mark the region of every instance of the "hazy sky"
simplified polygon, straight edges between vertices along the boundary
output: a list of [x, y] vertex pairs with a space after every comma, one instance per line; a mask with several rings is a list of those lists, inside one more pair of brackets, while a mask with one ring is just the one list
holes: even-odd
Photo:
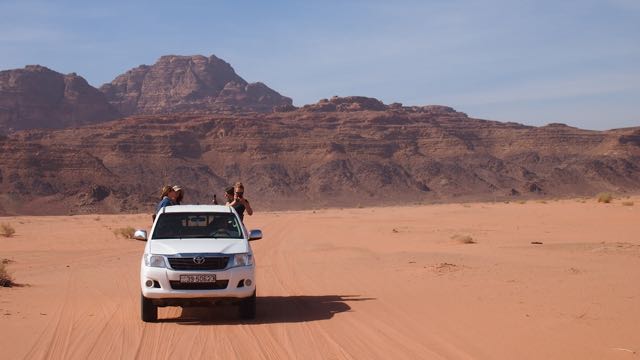
[[525, 1], [512, 0], [362, 1], [244, 1], [240, 0], [176, 1], [56, 1], [0, 0], [0, 70], [20, 68], [28, 64], [40, 64], [63, 73], [76, 72], [97, 87], [135, 66], [154, 63], [161, 55], [215, 55], [229, 62], [240, 76], [250, 82], [261, 81], [301, 105], [332, 96], [362, 95], [407, 105], [441, 104], [451, 106], [474, 117], [539, 125], [557, 121], [591, 130], [640, 125], [640, 0], [548, 0]]

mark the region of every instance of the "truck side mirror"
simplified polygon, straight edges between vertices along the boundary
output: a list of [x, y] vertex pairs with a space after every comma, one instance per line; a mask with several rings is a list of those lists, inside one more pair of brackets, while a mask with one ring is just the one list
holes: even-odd
[[263, 231], [255, 229], [257, 230], [251, 230], [250, 233], [248, 241], [258, 240], [262, 238], [262, 232]]

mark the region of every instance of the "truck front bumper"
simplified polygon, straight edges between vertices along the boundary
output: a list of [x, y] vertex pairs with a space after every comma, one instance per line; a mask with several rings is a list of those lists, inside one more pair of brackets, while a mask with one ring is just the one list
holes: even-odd
[[[209, 302], [216, 300], [229, 300], [246, 298], [252, 296], [255, 292], [255, 266], [249, 266], [235, 267], [223, 270], [209, 271], [180, 271], [164, 268], [149, 267], [142, 265], [140, 278], [142, 294], [145, 298], [156, 300], [166, 299], [169, 304], [170, 300], [191, 299], [195, 301], [199, 299]], [[212, 275], [216, 275], [216, 282], [203, 284], [195, 283], [180, 283], [180, 275]]]

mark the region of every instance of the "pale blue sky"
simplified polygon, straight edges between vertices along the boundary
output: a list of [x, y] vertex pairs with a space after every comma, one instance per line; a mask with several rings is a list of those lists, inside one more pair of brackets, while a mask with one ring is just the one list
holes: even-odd
[[232, 64], [238, 74], [250, 82], [261, 81], [302, 105], [333, 96], [361, 95], [379, 98], [386, 103], [401, 102], [407, 105], [441, 104], [451, 106], [474, 117], [539, 125], [557, 121], [592, 130], [640, 125], [640, 0], [475, 1], [467, 0], [381, 1], [245, 1], [241, 0], [177, 1], [58, 1], [0, 0], [0, 70], [19, 68], [27, 64], [41, 64], [63, 73], [76, 72], [97, 87], [135, 66], [154, 63], [162, 54], [214, 54]]

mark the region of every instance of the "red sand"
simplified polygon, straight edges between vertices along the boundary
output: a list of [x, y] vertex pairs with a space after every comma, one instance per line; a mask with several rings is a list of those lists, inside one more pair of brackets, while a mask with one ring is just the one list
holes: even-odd
[[[147, 324], [140, 321], [138, 273], [143, 242], [115, 237], [112, 230], [127, 226], [148, 228], [150, 215], [0, 218], [0, 223], [10, 223], [17, 231], [13, 238], [0, 238], [0, 257], [15, 261], [7, 265], [17, 281], [29, 286], [0, 289], [0, 359], [172, 358], [313, 359], [635, 359], [640, 353], [640, 198], [634, 198], [636, 206], [575, 201], [448, 205], [268, 213], [258, 212], [246, 220], [250, 228], [262, 228], [266, 238], [253, 244], [258, 266], [258, 319], [249, 323], [237, 320], [235, 307], [160, 309], [161, 323]], [[451, 238], [457, 235], [470, 235], [476, 244], [466, 244]]]

